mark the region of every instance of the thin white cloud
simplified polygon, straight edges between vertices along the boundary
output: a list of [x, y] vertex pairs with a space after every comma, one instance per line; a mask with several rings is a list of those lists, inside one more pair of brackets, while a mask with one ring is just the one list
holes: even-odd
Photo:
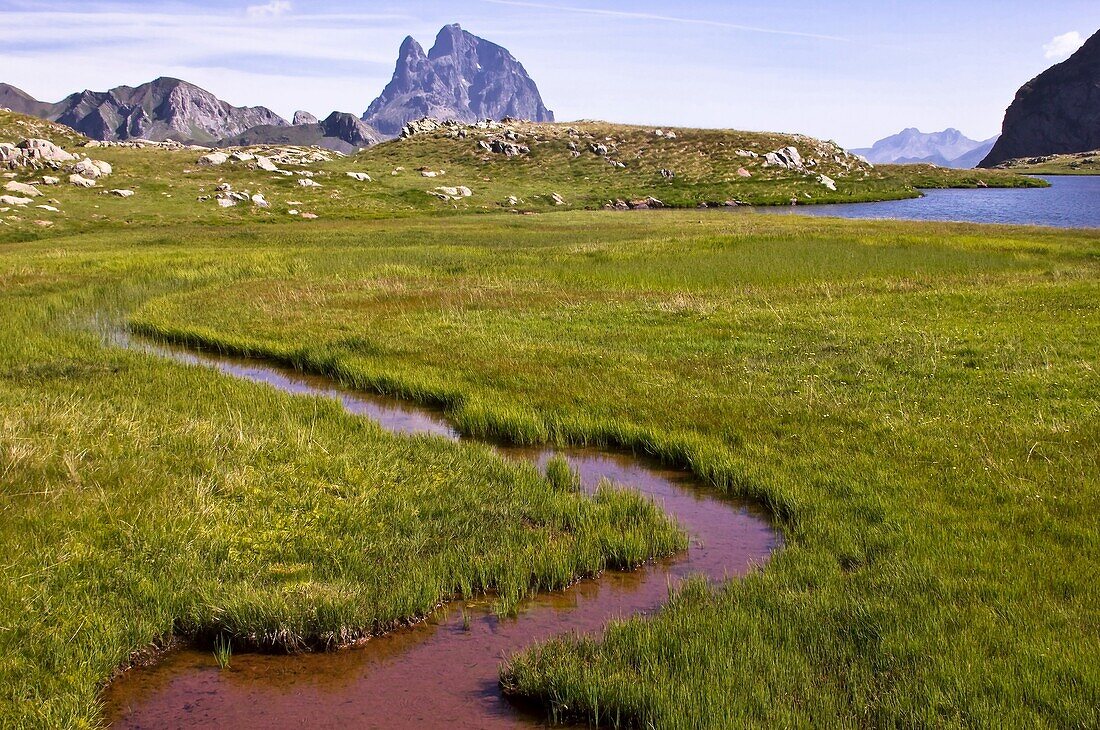
[[721, 28], [745, 32], [789, 36], [838, 42], [849, 42], [848, 38], [799, 31], [759, 27], [712, 20], [671, 16], [649, 13], [553, 5], [523, 0], [481, 0], [485, 2], [497, 5], [571, 13], [684, 24]]
[[265, 4], [248, 6], [246, 9], [247, 16], [254, 19], [261, 19], [278, 17], [290, 12], [293, 6], [289, 0], [272, 0]]
[[1056, 36], [1048, 43], [1043, 46], [1046, 58], [1052, 60], [1064, 60], [1072, 55], [1084, 45], [1085, 41], [1080, 32], [1076, 31], [1072, 31], [1062, 35]]

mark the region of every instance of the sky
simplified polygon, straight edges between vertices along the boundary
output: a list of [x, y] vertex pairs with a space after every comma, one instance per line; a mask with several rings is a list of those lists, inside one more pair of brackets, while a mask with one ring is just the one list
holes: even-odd
[[925, 0], [921, 3], [884, 0], [657, 1], [653, 0], [381, 0], [368, 2], [303, 0], [81, 1], [0, 0], [0, 78], [45, 101], [56, 101], [75, 91], [139, 84], [163, 75], [183, 78], [236, 105], [266, 105], [287, 118], [300, 108], [322, 117], [334, 110], [362, 113], [390, 79], [401, 39], [410, 34], [428, 48], [441, 26], [455, 21], [471, 32], [508, 48], [525, 66], [559, 120], [596, 119], [640, 124], [800, 132], [859, 148], [910, 126], [934, 132], [951, 126], [978, 140], [998, 134], [1005, 110], [1022, 84], [1071, 54], [1100, 27], [1100, 3], [1095, 0]]

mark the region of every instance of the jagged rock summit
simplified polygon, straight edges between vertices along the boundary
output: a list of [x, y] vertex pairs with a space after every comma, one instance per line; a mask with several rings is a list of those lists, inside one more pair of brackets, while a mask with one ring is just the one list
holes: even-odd
[[286, 121], [266, 107], [235, 107], [221, 100], [206, 90], [182, 80], [164, 77], [136, 87], [120, 86], [105, 92], [84, 91], [72, 94], [56, 104], [40, 102], [24, 92], [6, 84], [0, 84], [0, 104], [16, 111], [64, 124], [93, 139], [104, 141], [123, 141], [131, 139], [168, 140], [206, 143], [237, 134], [257, 125], [286, 126]]
[[981, 163], [981, 167], [992, 167], [1011, 159], [1082, 152], [1100, 148], [1100, 32], [1097, 32], [1069, 59], [1049, 69], [1023, 86], [1006, 112], [1001, 137], [990, 153]]
[[861, 155], [873, 164], [905, 164], [924, 163], [956, 168], [973, 168], [989, 151], [997, 138], [981, 141], [970, 139], [953, 127], [937, 133], [924, 133], [915, 128], [908, 128], [897, 134], [878, 141], [871, 148], [853, 149], [853, 153]]
[[408, 36], [402, 44], [393, 77], [380, 96], [373, 101], [363, 116], [363, 120], [384, 135], [395, 137], [408, 122], [427, 117], [465, 122], [512, 117], [539, 122], [552, 122], [555, 116], [545, 105], [536, 85], [519, 61], [506, 49], [476, 36], [453, 24], [442, 28], [428, 54], [414, 38]]

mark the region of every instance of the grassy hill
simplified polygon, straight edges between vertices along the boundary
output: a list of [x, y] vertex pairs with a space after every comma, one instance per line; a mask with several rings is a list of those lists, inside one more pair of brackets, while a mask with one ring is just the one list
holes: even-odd
[[[514, 123], [494, 129], [448, 127], [380, 144], [350, 156], [315, 149], [325, 161], [281, 165], [290, 175], [264, 172], [252, 161], [200, 166], [201, 151], [115, 146], [80, 148], [83, 139], [60, 126], [36, 121], [67, 149], [112, 163], [115, 172], [93, 189], [79, 189], [66, 185], [48, 188], [48, 204], [61, 212], [14, 208], [0, 213], [3, 225], [25, 229], [46, 227], [67, 232], [105, 226], [127, 227], [174, 222], [229, 224], [294, 220], [291, 211], [327, 219], [351, 220], [434, 213], [513, 211], [533, 213], [574, 209], [592, 209], [654, 197], [670, 208], [729, 204], [782, 205], [895, 199], [918, 196], [917, 187], [1036, 186], [1044, 183], [1006, 171], [956, 171], [924, 166], [871, 166], [830, 143], [802, 136], [714, 130], [665, 130], [603, 123], [547, 124]], [[263, 195], [271, 207], [257, 207], [247, 202], [221, 209], [215, 199], [217, 186], [226, 184], [236, 191]], [[766, 154], [789, 147], [797, 148], [804, 166], [793, 170], [766, 163]], [[0, 141], [24, 137], [31, 119], [11, 115], [0, 131]], [[528, 151], [516, 156], [487, 151], [479, 144], [508, 137]], [[271, 146], [243, 148], [250, 154], [312, 153], [309, 148]], [[111, 189], [131, 189], [136, 195], [123, 200], [103, 193]], [[468, 188], [469, 197], [440, 195], [442, 188]], [[42, 172], [23, 171], [17, 178], [27, 183], [41, 179]], [[350, 171], [370, 174], [370, 183], [347, 176]], [[302, 187], [303, 179], [313, 180], [317, 186]]]
[[6, 110], [0, 110], [0, 142], [16, 142], [28, 138], [35, 138], [46, 139], [62, 147], [69, 148], [82, 145], [89, 141], [88, 138], [67, 126]]

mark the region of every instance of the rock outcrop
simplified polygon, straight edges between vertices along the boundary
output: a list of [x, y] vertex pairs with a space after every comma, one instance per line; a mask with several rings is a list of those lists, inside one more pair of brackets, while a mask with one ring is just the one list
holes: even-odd
[[95, 140], [112, 141], [140, 139], [206, 143], [239, 133], [247, 129], [262, 124], [284, 126], [288, 123], [266, 107], [236, 107], [220, 100], [211, 93], [187, 82], [171, 78], [161, 78], [136, 87], [121, 86], [104, 92], [85, 91], [73, 94], [55, 104], [40, 102], [14, 87], [0, 84], [0, 104], [16, 111], [64, 124]]
[[1069, 59], [1049, 69], [1023, 86], [1006, 112], [1001, 137], [980, 166], [991, 167], [1015, 158], [1082, 152], [1100, 148], [1100, 31], [1094, 35]]
[[553, 113], [546, 108], [536, 85], [524, 68], [507, 49], [468, 33], [456, 24], [444, 27], [439, 33], [431, 50], [427, 54], [417, 41], [408, 36], [402, 44], [393, 77], [380, 96], [373, 101], [362, 119], [384, 135], [396, 137], [407, 123], [426, 117], [467, 122], [483, 119], [500, 119], [511, 117], [540, 122], [553, 122]]

